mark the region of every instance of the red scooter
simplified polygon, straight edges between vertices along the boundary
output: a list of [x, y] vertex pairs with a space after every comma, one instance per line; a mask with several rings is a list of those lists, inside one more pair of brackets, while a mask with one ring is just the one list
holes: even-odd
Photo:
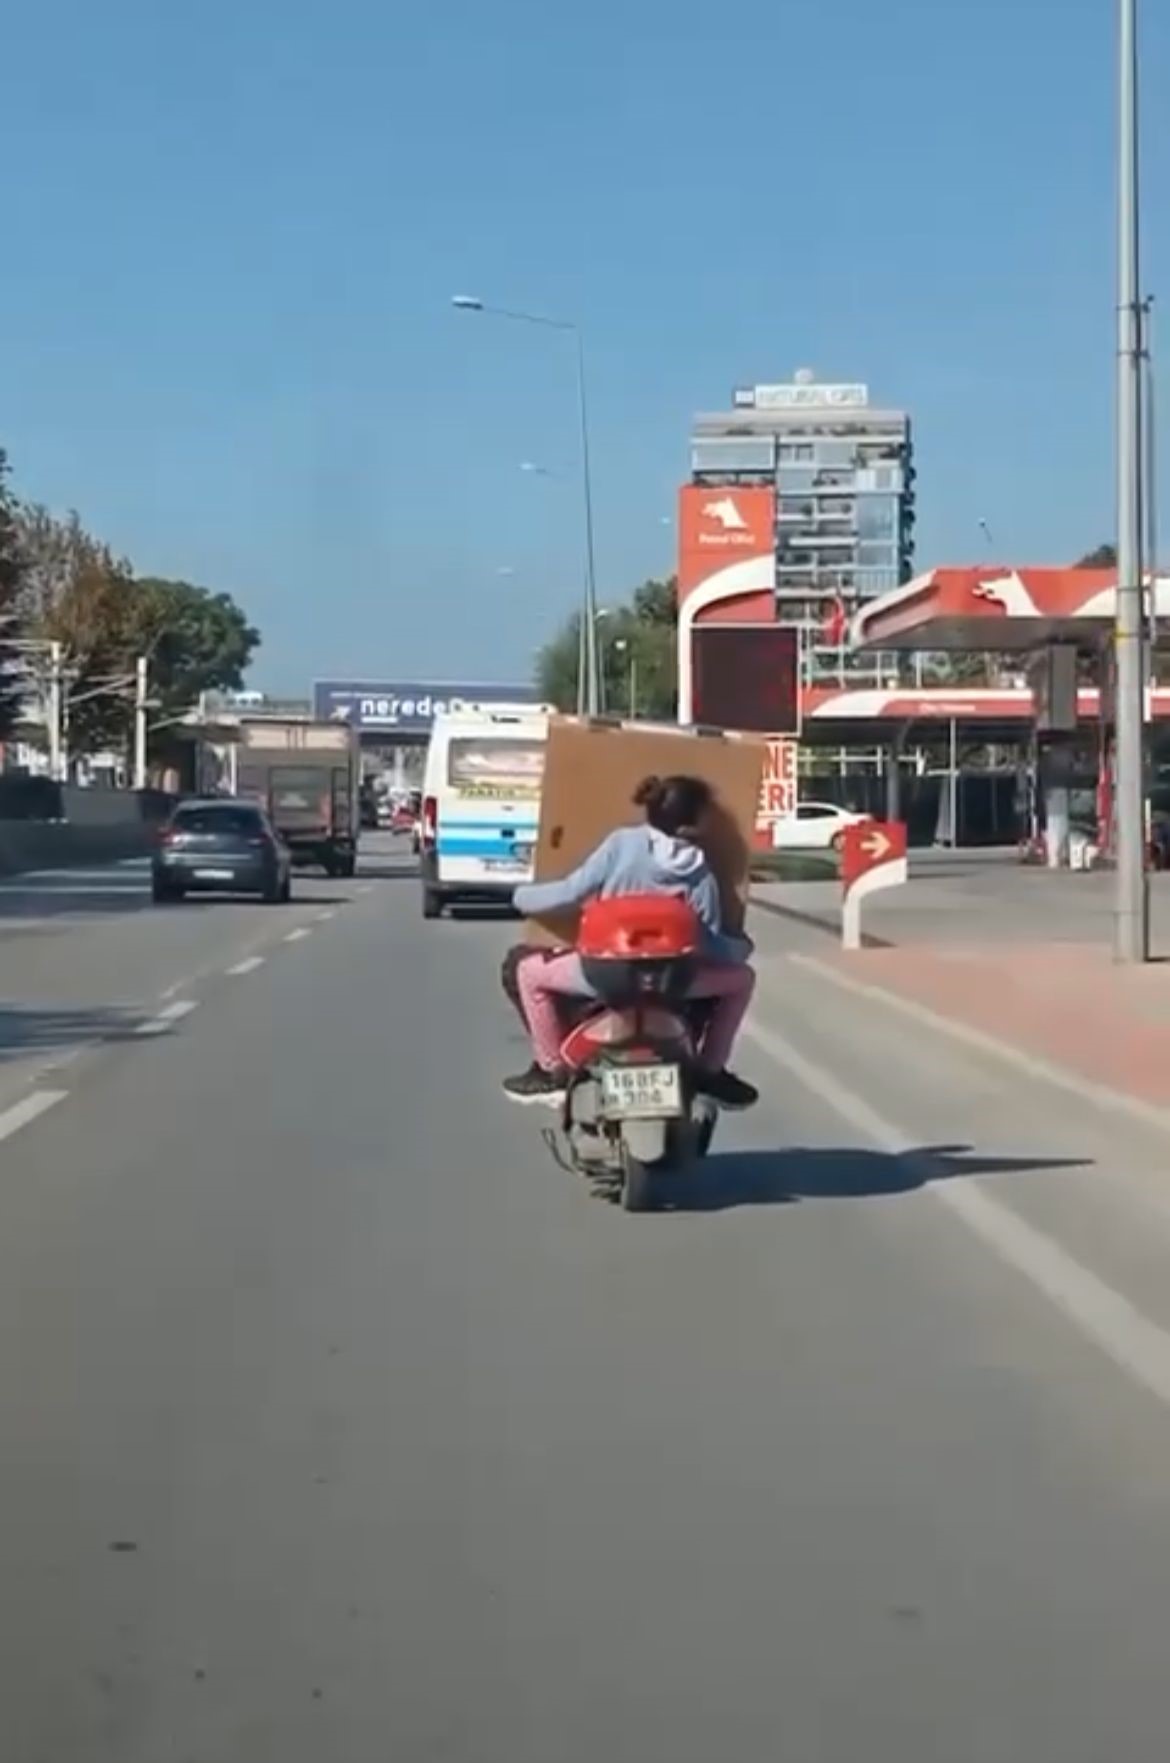
[[570, 1073], [561, 1125], [571, 1166], [597, 1180], [616, 1184], [625, 1210], [642, 1212], [654, 1206], [661, 1179], [682, 1176], [709, 1150], [717, 1118], [716, 1106], [695, 1091], [696, 1058], [710, 1005], [686, 998], [700, 958], [702, 938], [699, 921], [687, 902], [666, 894], [617, 897], [593, 902], [584, 907], [576, 945], [585, 976], [597, 996], [579, 1004], [561, 1047], [561, 1061]]

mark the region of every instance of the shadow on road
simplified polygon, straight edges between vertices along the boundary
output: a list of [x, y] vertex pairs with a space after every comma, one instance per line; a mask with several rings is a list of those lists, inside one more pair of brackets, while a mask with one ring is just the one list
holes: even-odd
[[400, 863], [384, 862], [372, 862], [360, 858], [357, 871], [356, 880], [413, 881], [419, 883], [419, 872], [417, 862], [404, 861]]
[[782, 1205], [807, 1200], [883, 1198], [911, 1192], [932, 1183], [960, 1177], [1013, 1174], [1090, 1167], [1090, 1159], [995, 1157], [978, 1153], [968, 1146], [927, 1146], [897, 1155], [863, 1148], [791, 1148], [711, 1155], [692, 1177], [675, 1183], [673, 1192], [663, 1193], [664, 1209], [683, 1212], [713, 1212], [743, 1207]]
[[[827, 909], [824, 915], [774, 901], [761, 899], [754, 892], [751, 899], [751, 909], [794, 923], [840, 942], [841, 928], [839, 911]], [[896, 946], [887, 939], [863, 931], [862, 936], [862, 947], [887, 949]]]
[[0, 1063], [32, 1053], [47, 1052], [93, 1040], [114, 1041], [128, 1038], [134, 1034], [141, 1018], [124, 1010], [105, 1008], [38, 1007], [0, 1005]]
[[30, 920], [62, 918], [123, 916], [140, 912], [152, 906], [149, 882], [100, 889], [84, 884], [22, 889], [7, 885], [0, 896], [0, 931], [7, 925], [18, 925]]

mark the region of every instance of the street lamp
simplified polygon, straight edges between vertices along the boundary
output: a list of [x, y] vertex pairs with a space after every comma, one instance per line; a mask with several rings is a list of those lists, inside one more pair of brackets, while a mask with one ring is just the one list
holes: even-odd
[[627, 690], [628, 716], [631, 721], [636, 720], [637, 714], [637, 657], [632, 643], [627, 638], [618, 638], [614, 644], [615, 653], [628, 657]]
[[580, 634], [578, 677], [578, 712], [592, 716], [600, 714], [603, 707], [602, 677], [598, 662], [594, 536], [585, 367], [582, 331], [575, 322], [487, 304], [477, 296], [457, 295], [452, 297], [452, 307], [461, 311], [488, 315], [570, 334], [575, 341], [578, 409], [580, 432], [585, 552], [585, 578]]
[[1118, 541], [1115, 635], [1116, 695], [1116, 851], [1115, 956], [1122, 963], [1142, 963], [1148, 958], [1149, 909], [1145, 829], [1145, 613], [1141, 545], [1141, 402], [1142, 346], [1138, 193], [1138, 65], [1136, 0], [1118, 0], [1118, 127], [1119, 131], [1117, 307], [1118, 317], [1116, 420]]

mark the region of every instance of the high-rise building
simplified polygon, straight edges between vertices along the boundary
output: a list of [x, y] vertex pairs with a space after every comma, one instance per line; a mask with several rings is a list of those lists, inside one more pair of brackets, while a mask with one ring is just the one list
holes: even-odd
[[775, 587], [779, 620], [801, 629], [806, 681], [870, 684], [897, 676], [896, 661], [876, 655], [849, 656], [840, 641], [845, 619], [864, 600], [900, 584], [912, 575], [914, 516], [914, 474], [911, 423], [906, 412], [873, 408], [865, 385], [822, 384], [804, 370], [789, 383], [738, 389], [730, 411], [696, 416], [691, 437], [691, 482], [704, 486], [765, 485], [775, 490]]

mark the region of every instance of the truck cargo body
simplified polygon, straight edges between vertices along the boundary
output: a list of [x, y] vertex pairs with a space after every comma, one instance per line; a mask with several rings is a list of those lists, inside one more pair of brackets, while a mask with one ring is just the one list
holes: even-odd
[[360, 815], [360, 753], [357, 732], [339, 723], [264, 720], [241, 722], [237, 772], [237, 794], [264, 802], [272, 821], [298, 864], [319, 864], [329, 875], [353, 875], [356, 865]]

